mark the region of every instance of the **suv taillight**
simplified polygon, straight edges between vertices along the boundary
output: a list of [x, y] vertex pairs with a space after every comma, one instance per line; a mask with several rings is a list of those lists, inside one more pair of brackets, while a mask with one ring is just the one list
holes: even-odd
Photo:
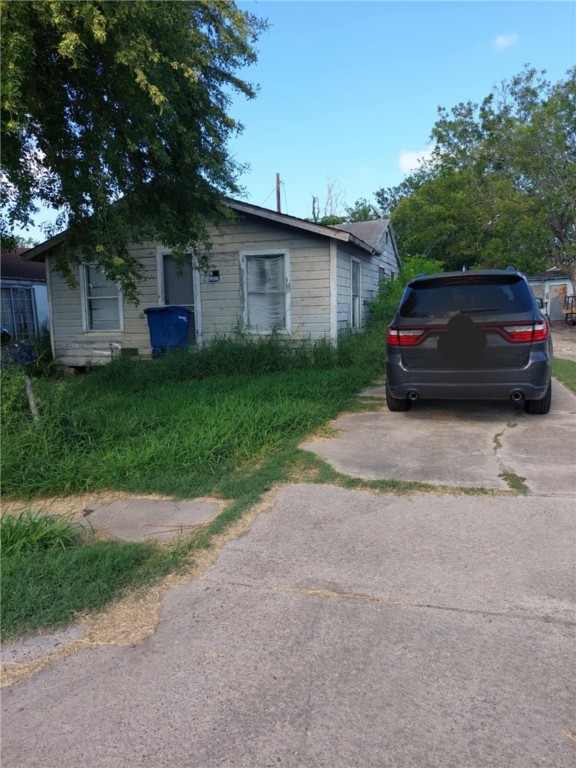
[[[491, 323], [479, 324], [479, 329], [483, 331], [490, 331], [499, 333], [503, 338], [512, 343], [529, 343], [547, 340], [549, 333], [549, 325], [546, 319], [533, 322], [509, 324], [502, 326]], [[428, 326], [424, 328], [397, 328], [390, 326], [387, 330], [387, 345], [395, 347], [413, 347], [418, 345], [427, 338], [430, 334], [446, 332], [446, 327]]]
[[546, 340], [549, 335], [549, 326], [547, 320], [543, 319], [532, 323], [517, 325], [509, 325], [503, 326], [501, 330], [506, 339], [514, 343], [528, 343]]
[[391, 327], [388, 327], [387, 332], [387, 344], [391, 346], [415, 346], [421, 342], [428, 334], [427, 329], [399, 329]]

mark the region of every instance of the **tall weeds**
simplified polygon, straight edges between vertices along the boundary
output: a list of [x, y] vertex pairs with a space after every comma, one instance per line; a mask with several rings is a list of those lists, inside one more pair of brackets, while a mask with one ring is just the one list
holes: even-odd
[[121, 358], [82, 377], [66, 381], [38, 381], [41, 420], [34, 424], [20, 401], [8, 410], [3, 425], [2, 492], [18, 497], [89, 491], [113, 488], [139, 492], [158, 492], [189, 497], [211, 492], [220, 478], [244, 463], [258, 461], [307, 434], [348, 405], [357, 390], [371, 381], [382, 367], [383, 340], [357, 334], [345, 337], [336, 348], [325, 342], [289, 347], [274, 337], [261, 342], [221, 339], [210, 347], [193, 352], [170, 355], [155, 362]]

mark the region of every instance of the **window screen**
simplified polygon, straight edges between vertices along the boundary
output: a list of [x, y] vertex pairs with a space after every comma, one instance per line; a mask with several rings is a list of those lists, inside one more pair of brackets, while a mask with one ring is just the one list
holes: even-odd
[[93, 331], [120, 330], [120, 306], [118, 285], [113, 281], [107, 278], [104, 272], [92, 266], [85, 266], [86, 303], [87, 329]]
[[269, 332], [275, 328], [286, 329], [286, 296], [285, 255], [248, 255], [246, 261], [247, 325], [254, 330]]
[[1, 287], [1, 324], [6, 327], [14, 342], [32, 338], [38, 333], [34, 296], [32, 287]]
[[188, 307], [194, 307], [193, 272], [192, 262], [189, 256], [184, 263], [180, 264], [173, 260], [171, 256], [167, 255], [163, 259], [164, 279], [164, 300], [167, 305], [176, 305]]

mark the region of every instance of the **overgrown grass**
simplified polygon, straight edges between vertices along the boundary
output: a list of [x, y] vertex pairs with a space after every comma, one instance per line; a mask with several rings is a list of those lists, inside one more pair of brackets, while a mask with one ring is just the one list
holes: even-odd
[[[16, 547], [2, 552], [3, 633], [6, 638], [68, 623], [81, 612], [100, 609], [123, 591], [154, 580], [184, 564], [196, 548], [208, 546], [212, 538], [251, 507], [273, 483], [290, 479], [298, 444], [304, 436], [355, 403], [355, 394], [383, 372], [384, 336], [375, 330], [371, 334], [345, 336], [337, 349], [326, 343], [287, 347], [275, 338], [262, 342], [219, 340], [213, 347], [190, 354], [173, 355], [153, 362], [122, 358], [83, 377], [67, 380], [35, 379], [34, 386], [41, 414], [39, 423], [32, 420], [24, 393], [22, 373], [17, 370], [2, 371], [3, 404], [2, 490], [7, 497], [23, 498], [109, 489], [159, 493], [189, 498], [212, 493], [231, 502], [207, 528], [174, 545], [162, 546], [156, 542], [132, 544], [116, 542], [77, 543], [65, 548]], [[30, 513], [30, 520], [41, 527], [39, 517]]]
[[77, 523], [63, 516], [51, 515], [28, 510], [20, 514], [9, 514], [0, 518], [0, 541], [2, 560], [2, 580], [1, 584], [2, 616], [1, 632], [3, 641], [22, 634], [30, 634], [41, 628], [56, 628], [70, 622], [80, 613], [101, 608], [114, 597], [121, 595], [128, 586], [133, 588], [151, 581], [179, 567], [186, 560], [188, 545], [182, 542], [162, 547], [155, 543], [94, 542], [91, 527], [88, 522]]
[[2, 641], [33, 633], [41, 629], [62, 627], [75, 619], [79, 613], [103, 609], [111, 600], [123, 594], [127, 588], [137, 588], [155, 580], [178, 568], [185, 561], [186, 551], [183, 547], [164, 548], [153, 542], [133, 543], [106, 541], [65, 549], [35, 550], [2, 558]]
[[8, 514], [0, 518], [0, 544], [2, 555], [6, 557], [35, 552], [58, 549], [63, 550], [79, 544], [82, 539], [83, 529], [72, 521], [60, 516], [48, 515], [28, 510], [21, 514]]
[[247, 462], [259, 461], [281, 450], [288, 442], [297, 440], [349, 406], [360, 388], [370, 383], [383, 369], [384, 341], [380, 333], [344, 337], [337, 349], [324, 342], [290, 348], [274, 337], [262, 342], [219, 340], [215, 345], [192, 353], [175, 354], [154, 362], [121, 358], [80, 378], [66, 381], [37, 380], [35, 390], [41, 413], [40, 422], [34, 423], [28, 411], [19, 371], [2, 372], [3, 388], [7, 402], [3, 406], [2, 491], [14, 498], [115, 489], [137, 492], [155, 492], [188, 498], [213, 492], [226, 476]]
[[247, 461], [260, 460], [281, 449], [288, 440], [299, 439], [348, 406], [357, 390], [371, 381], [371, 373], [359, 368], [273, 373], [255, 377], [243, 375], [202, 380], [148, 381], [145, 366], [131, 371], [129, 365], [113, 384], [106, 375], [93, 374], [78, 382], [54, 384], [41, 394], [42, 419], [35, 424], [25, 412], [4, 423], [2, 460], [2, 485], [4, 493], [17, 497], [91, 491], [113, 488], [135, 492], [155, 492], [190, 498], [210, 492], [221, 477]]
[[576, 392], [576, 362], [568, 360], [555, 358], [553, 364], [553, 375], [575, 394]]

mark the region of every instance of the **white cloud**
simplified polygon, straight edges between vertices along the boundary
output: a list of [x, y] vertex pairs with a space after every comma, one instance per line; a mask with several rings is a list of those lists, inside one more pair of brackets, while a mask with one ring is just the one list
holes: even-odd
[[425, 149], [417, 151], [408, 151], [404, 150], [400, 153], [399, 160], [399, 166], [403, 174], [408, 174], [415, 170], [417, 170], [421, 162], [429, 160], [433, 153], [434, 147], [431, 145]]
[[519, 39], [519, 35], [515, 33], [511, 34], [500, 34], [496, 36], [492, 42], [493, 47], [499, 52], [511, 47], [517, 43]]

